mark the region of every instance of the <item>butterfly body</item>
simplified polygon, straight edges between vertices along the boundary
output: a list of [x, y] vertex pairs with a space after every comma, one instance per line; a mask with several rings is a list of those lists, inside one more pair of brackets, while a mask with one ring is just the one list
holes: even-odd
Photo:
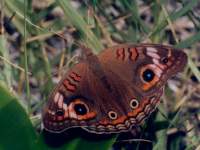
[[185, 53], [173, 49], [173, 47], [154, 44], [144, 44], [138, 45], [128, 44], [124, 44], [109, 48], [103, 51], [97, 56], [92, 53], [90, 49], [86, 48], [86, 60], [84, 60], [72, 67], [58, 84], [51, 94], [48, 102], [44, 109], [43, 116], [43, 121], [45, 129], [51, 132], [62, 132], [69, 128], [80, 127], [90, 132], [99, 134], [106, 133], [112, 133], [125, 132], [129, 131], [132, 127], [140, 125], [155, 109], [159, 102], [162, 94], [164, 85], [170, 77], [183, 69], [187, 61]]

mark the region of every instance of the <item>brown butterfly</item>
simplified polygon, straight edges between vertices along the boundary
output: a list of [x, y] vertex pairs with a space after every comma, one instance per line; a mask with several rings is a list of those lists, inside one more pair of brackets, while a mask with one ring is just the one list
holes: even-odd
[[55, 88], [51, 94], [48, 102], [43, 111], [43, 123], [45, 129], [51, 132], [62, 132], [70, 128], [80, 127], [87, 131], [99, 134], [126, 132], [139, 125], [153, 112], [160, 101], [160, 98], [163, 92], [163, 88], [168, 79], [183, 69], [187, 62], [187, 57], [184, 52], [171, 47], [157, 44], [141, 44], [137, 45], [131, 44], [122, 44], [103, 50], [98, 56], [94, 55], [90, 49], [82, 46], [86, 54], [86, 59], [72, 67], [65, 75]]

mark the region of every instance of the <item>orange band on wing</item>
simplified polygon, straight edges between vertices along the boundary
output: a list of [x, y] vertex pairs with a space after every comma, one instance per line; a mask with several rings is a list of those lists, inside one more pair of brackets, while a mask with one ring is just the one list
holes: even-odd
[[127, 116], [122, 116], [117, 119], [113, 121], [112, 120], [112, 124], [115, 124], [113, 125], [118, 124], [126, 122], [124, 121], [127, 120]]
[[139, 113], [143, 111], [144, 107], [148, 104], [149, 104], [149, 100], [148, 99], [144, 99], [140, 101], [143, 103], [140, 103], [138, 108], [133, 110], [133, 111], [128, 113], [128, 117], [136, 117], [138, 114]]
[[96, 112], [90, 112], [85, 115], [77, 115], [77, 119], [80, 120], [85, 120], [94, 118], [96, 116]]
[[103, 125], [108, 125], [110, 122], [106, 119], [104, 119], [98, 122]]
[[148, 83], [144, 83], [142, 86], [142, 89], [145, 91], [149, 90], [149, 89], [155, 85], [159, 80], [159, 79], [156, 75], [152, 81]]
[[[141, 80], [143, 80], [144, 84], [143, 82], [141, 89], [142, 87], [143, 91], [147, 91], [148, 90], [152, 87], [159, 81], [159, 77], [161, 73], [159, 69], [157, 68], [155, 67], [157, 66], [151, 65], [147, 65], [143, 67], [142, 67], [140, 72], [140, 76]], [[148, 82], [144, 81], [143, 78], [142, 77], [143, 73], [146, 69], [150, 68], [154, 71], [155, 75], [153, 79], [154, 80], [152, 80]]]

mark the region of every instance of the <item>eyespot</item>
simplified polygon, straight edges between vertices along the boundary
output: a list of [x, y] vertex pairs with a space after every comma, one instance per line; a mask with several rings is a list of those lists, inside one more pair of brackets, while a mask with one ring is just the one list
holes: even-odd
[[133, 109], [137, 108], [139, 105], [139, 103], [137, 99], [131, 99], [130, 103], [130, 107]]
[[161, 60], [161, 61], [163, 64], [167, 64], [168, 62], [169, 61], [167, 57], [163, 57]]
[[89, 111], [89, 109], [87, 105], [83, 103], [76, 103], [78, 104], [74, 104], [74, 111], [75, 111], [77, 115], [84, 115], [88, 113]]
[[154, 78], [155, 77], [155, 73], [150, 69], [146, 69], [142, 74], [142, 76], [143, 80], [147, 82], [151, 82]]
[[64, 114], [64, 110], [63, 109], [59, 109], [56, 111], [56, 115], [59, 116], [63, 116]]
[[108, 114], [109, 118], [113, 120], [117, 119], [118, 116], [116, 112], [112, 111], [108, 112]]

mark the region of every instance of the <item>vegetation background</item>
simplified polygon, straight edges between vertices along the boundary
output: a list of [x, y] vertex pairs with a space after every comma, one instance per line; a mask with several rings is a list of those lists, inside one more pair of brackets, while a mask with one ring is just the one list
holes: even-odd
[[[67, 150], [86, 150], [90, 149], [97, 150], [137, 150], [141, 149], [168, 150], [200, 150], [200, 41], [200, 0], [194, 0], [125, 0], [121, 1], [113, 0], [40, 0], [1, 0], [0, 3], [0, 110], [0, 150], [7, 150], [13, 149], [17, 150], [48, 149], [52, 150], [56, 149]], [[81, 136], [76, 136], [68, 141], [64, 135], [48, 135], [47, 137], [54, 137], [48, 142], [45, 137], [46, 133], [41, 130], [41, 109], [54, 85], [62, 78], [63, 72], [75, 63], [80, 55], [80, 49], [74, 42], [81, 41], [94, 50], [94, 53], [98, 53], [104, 48], [112, 46], [116, 44], [129, 42], [134, 43], [153, 43], [168, 44], [184, 50], [188, 55], [188, 65], [184, 72], [170, 80], [166, 86], [165, 92], [160, 105], [158, 111], [154, 113], [144, 126], [142, 131], [136, 140], [130, 135], [114, 135], [96, 140], [90, 140]]]

